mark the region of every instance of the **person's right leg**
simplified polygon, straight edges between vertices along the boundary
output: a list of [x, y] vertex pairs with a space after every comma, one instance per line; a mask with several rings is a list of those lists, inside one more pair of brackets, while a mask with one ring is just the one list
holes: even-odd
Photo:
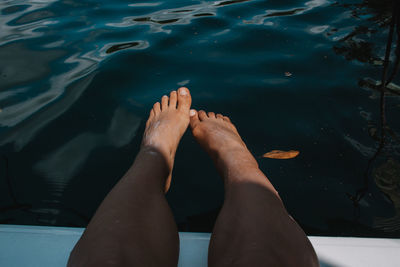
[[165, 197], [170, 185], [172, 171], [176, 150], [181, 138], [189, 125], [189, 111], [191, 103], [190, 91], [186, 88], [181, 88], [177, 91], [171, 92], [170, 97], [163, 96], [160, 103], [155, 103], [147, 120], [141, 148], [132, 166], [105, 198], [94, 215], [84, 233], [73, 249], [68, 262], [68, 267], [131, 266], [177, 266], [179, 253], [179, 238], [177, 226], [174, 220], [173, 215]]
[[305, 234], [295, 221], [289, 216], [277, 192], [267, 178], [259, 168], [257, 162], [247, 148], [234, 126], [227, 117], [210, 112], [206, 114], [203, 110], [198, 112], [191, 110], [191, 119], [190, 123], [193, 135], [200, 144], [210, 155], [224, 181], [225, 191], [225, 198], [223, 206], [215, 224], [210, 243], [208, 261], [210, 266], [318, 266], [318, 259], [312, 246]]

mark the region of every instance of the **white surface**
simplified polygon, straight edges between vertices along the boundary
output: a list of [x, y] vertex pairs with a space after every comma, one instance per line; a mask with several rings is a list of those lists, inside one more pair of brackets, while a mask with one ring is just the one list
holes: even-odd
[[363, 238], [324, 237], [309, 237], [316, 251], [322, 266], [331, 266], [356, 267], [360, 266], [369, 267], [400, 267], [400, 239]]
[[[84, 230], [82, 228], [45, 227], [29, 226], [0, 225], [0, 267], [52, 267], [65, 266], [70, 252]], [[400, 267], [400, 239], [347, 238], [339, 237], [309, 237], [316, 251], [320, 261], [321, 267], [362, 267]], [[179, 267], [188, 267], [207, 266], [207, 253], [210, 234], [206, 233], [180, 233], [180, 248]]]

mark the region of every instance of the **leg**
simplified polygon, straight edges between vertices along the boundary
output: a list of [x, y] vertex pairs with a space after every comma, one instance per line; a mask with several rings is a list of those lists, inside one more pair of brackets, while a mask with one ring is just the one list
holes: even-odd
[[189, 113], [191, 98], [186, 88], [179, 88], [179, 94], [174, 90], [169, 97], [163, 96], [161, 103], [156, 103], [150, 113], [142, 143], [142, 147], [133, 165], [107, 196], [99, 207], [84, 233], [71, 253], [67, 266], [176, 266], [178, 261], [179, 245], [179, 238], [176, 224], [166, 200], [164, 194], [169, 188], [173, 162], [178, 144], [189, 123]]
[[264, 174], [259, 170], [257, 162], [246, 147], [235, 127], [227, 117], [210, 112], [207, 114], [203, 111], [190, 110], [191, 119], [190, 123], [193, 135], [204, 149], [209, 153], [224, 181], [225, 193], [225, 200], [221, 211], [217, 219], [210, 242], [208, 263], [212, 266], [318, 266], [318, 260], [311, 244], [302, 230], [288, 214], [277, 192]]

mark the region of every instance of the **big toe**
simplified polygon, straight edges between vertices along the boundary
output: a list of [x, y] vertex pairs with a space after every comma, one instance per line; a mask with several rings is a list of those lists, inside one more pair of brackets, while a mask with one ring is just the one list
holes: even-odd
[[200, 122], [199, 118], [198, 113], [196, 110], [192, 109], [191, 108], [189, 115], [190, 113], [190, 126], [192, 130], [197, 126]]
[[178, 89], [178, 101], [177, 108], [180, 110], [185, 110], [189, 111], [191, 104], [192, 99], [191, 98], [190, 92], [186, 87], [182, 87]]

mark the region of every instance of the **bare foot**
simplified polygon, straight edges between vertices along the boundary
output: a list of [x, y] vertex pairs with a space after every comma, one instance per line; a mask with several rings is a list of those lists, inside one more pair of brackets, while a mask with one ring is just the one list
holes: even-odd
[[208, 258], [209, 266], [318, 266], [318, 260], [311, 244], [304, 233], [294, 220], [289, 217], [277, 192], [263, 172], [258, 169], [258, 164], [242, 140], [237, 130], [228, 117], [210, 112], [190, 110], [190, 124], [194, 137], [211, 156], [224, 181], [225, 192], [223, 205], [214, 227], [210, 242]]
[[161, 100], [161, 104], [158, 102], [154, 104], [147, 122], [142, 142], [142, 149], [149, 149], [151, 152], [155, 150], [163, 155], [167, 161], [167, 163], [169, 170], [169, 175], [166, 181], [165, 192], [170, 188], [171, 176], [175, 155], [179, 142], [187, 128], [189, 123], [189, 113], [191, 102], [191, 98], [189, 90], [182, 86], [178, 91], [172, 91], [169, 97], [164, 95]]
[[220, 114], [215, 115], [215, 112], [210, 112], [190, 110], [190, 124], [193, 135], [200, 145], [206, 150], [213, 160], [221, 174], [225, 173], [234, 166], [237, 166], [242, 168], [258, 168], [257, 162], [247, 148], [240, 136], [235, 126], [231, 122], [229, 118]]

